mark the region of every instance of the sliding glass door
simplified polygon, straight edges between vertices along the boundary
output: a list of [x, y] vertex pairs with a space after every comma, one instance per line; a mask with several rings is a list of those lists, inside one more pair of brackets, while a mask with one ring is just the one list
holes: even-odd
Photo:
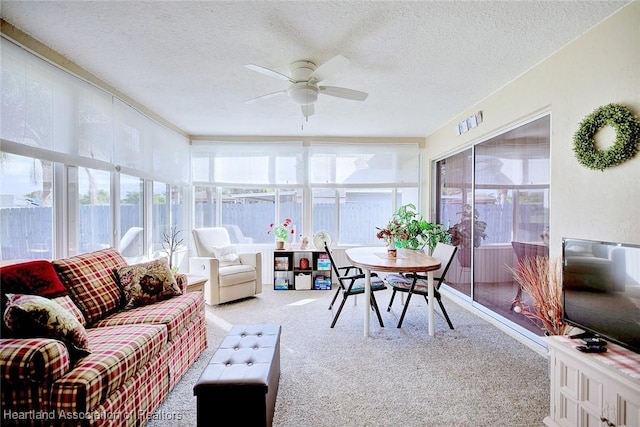
[[549, 192], [550, 116], [546, 115], [507, 132], [477, 144], [471, 148], [436, 162], [437, 186], [437, 221], [454, 227], [466, 218], [472, 227], [471, 232], [457, 242], [458, 248], [457, 258], [449, 270], [447, 284], [470, 300], [511, 321], [535, 332], [540, 332], [531, 321], [513, 310], [513, 301], [520, 293], [509, 268], [515, 266], [523, 244], [529, 254], [548, 255]]
[[[473, 152], [471, 148], [437, 162], [436, 166], [437, 170], [437, 222], [446, 225], [448, 229], [459, 223], [465, 207], [473, 203], [472, 181], [473, 167]], [[465, 245], [458, 245], [457, 255], [447, 274], [447, 284], [466, 296], [471, 298], [471, 250]]]

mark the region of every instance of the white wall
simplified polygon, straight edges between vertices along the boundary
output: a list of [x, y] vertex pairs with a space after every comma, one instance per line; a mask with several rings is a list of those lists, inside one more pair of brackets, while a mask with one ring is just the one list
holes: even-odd
[[[426, 138], [425, 186], [428, 200], [432, 200], [430, 181], [432, 161], [446, 154], [480, 141], [544, 111], [552, 111], [550, 219], [551, 256], [559, 256], [561, 252], [561, 238], [565, 236], [640, 244], [640, 154], [628, 162], [601, 172], [588, 169], [578, 163], [573, 152], [573, 136], [583, 118], [597, 108], [610, 103], [621, 103], [630, 108], [636, 116], [640, 116], [640, 2], [634, 2], [494, 94], [463, 112], [437, 132]], [[454, 125], [478, 110], [483, 110], [484, 121], [480, 126], [460, 136], [455, 136]], [[612, 142], [613, 132], [603, 131], [604, 135]]]

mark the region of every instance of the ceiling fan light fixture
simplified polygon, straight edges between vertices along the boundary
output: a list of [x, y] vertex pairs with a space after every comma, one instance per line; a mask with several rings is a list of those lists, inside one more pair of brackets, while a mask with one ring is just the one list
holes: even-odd
[[301, 82], [299, 83], [295, 83], [290, 86], [288, 90], [288, 94], [291, 100], [295, 103], [299, 105], [307, 105], [315, 103], [317, 101], [319, 90], [317, 86], [310, 84], [306, 82]]

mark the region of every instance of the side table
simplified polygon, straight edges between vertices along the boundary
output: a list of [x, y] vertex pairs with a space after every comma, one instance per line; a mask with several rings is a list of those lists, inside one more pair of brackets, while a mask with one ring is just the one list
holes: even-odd
[[206, 276], [202, 275], [187, 273], [187, 292], [200, 292], [204, 293], [204, 286], [208, 279]]

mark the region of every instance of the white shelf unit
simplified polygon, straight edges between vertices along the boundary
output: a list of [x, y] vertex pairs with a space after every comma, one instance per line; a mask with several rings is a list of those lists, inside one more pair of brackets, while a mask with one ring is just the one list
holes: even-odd
[[544, 337], [548, 346], [550, 365], [550, 415], [543, 420], [546, 425], [552, 427], [640, 427], [640, 354], [611, 343], [607, 346], [609, 350], [605, 353], [585, 353], [578, 351], [575, 347], [581, 344], [578, 340], [563, 336]]

